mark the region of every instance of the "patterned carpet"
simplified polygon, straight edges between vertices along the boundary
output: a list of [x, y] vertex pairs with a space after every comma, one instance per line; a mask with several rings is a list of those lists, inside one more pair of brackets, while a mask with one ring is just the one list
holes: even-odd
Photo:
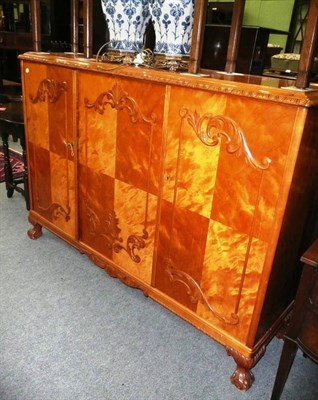
[[[14, 178], [17, 178], [23, 175], [23, 164], [22, 155], [14, 150], [11, 149], [9, 150], [10, 154], [10, 159], [12, 167], [13, 175]], [[4, 159], [3, 148], [4, 147], [0, 146], [0, 183], [4, 181]]]

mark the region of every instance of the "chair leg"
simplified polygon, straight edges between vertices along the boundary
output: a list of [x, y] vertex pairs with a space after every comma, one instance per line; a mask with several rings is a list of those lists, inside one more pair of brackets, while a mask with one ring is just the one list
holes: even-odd
[[291, 368], [297, 352], [298, 348], [297, 344], [293, 342], [286, 338], [285, 341], [282, 352], [278, 368], [275, 382], [274, 387], [272, 393], [271, 400], [279, 400], [280, 398], [286, 382]]
[[31, 209], [30, 208], [29, 190], [28, 177], [27, 160], [26, 151], [25, 136], [23, 131], [23, 134], [20, 139], [20, 143], [22, 150], [22, 154], [24, 167], [23, 176], [23, 181], [24, 189], [23, 194], [25, 198], [26, 206], [27, 210]]
[[13, 185], [12, 187], [13, 182], [12, 165], [11, 167], [8, 141], [8, 137], [6, 134], [2, 135], [3, 146], [4, 162], [5, 186], [6, 184], [7, 198], [11, 198], [14, 192]]

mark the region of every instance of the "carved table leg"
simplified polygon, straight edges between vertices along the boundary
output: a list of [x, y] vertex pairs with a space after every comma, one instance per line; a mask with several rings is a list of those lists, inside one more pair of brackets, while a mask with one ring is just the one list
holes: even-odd
[[227, 347], [226, 348], [228, 355], [232, 356], [234, 360], [237, 364], [237, 367], [231, 377], [231, 381], [239, 390], [243, 390], [245, 391], [249, 389], [252, 385], [254, 381], [254, 375], [251, 370], [257, 363], [264, 354], [267, 347], [263, 346], [259, 350], [254, 356], [253, 358], [248, 358], [239, 353], [235, 350], [231, 348]]
[[29, 217], [28, 219], [29, 221], [33, 226], [33, 228], [30, 228], [27, 233], [29, 237], [29, 238], [34, 240], [37, 239], [42, 236], [42, 226], [33, 220]]

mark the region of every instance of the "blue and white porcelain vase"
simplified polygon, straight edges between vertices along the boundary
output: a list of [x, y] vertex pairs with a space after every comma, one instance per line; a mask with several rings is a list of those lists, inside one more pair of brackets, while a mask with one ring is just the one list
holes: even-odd
[[154, 26], [156, 38], [154, 53], [164, 55], [181, 57], [190, 55], [192, 35], [194, 15], [194, 0], [149, 0], [149, 6], [152, 19]]
[[101, 0], [102, 9], [106, 20], [109, 32], [109, 41], [107, 49], [111, 51], [126, 52], [137, 52], [141, 51], [143, 47], [145, 31], [151, 17], [149, 11], [148, 0]]

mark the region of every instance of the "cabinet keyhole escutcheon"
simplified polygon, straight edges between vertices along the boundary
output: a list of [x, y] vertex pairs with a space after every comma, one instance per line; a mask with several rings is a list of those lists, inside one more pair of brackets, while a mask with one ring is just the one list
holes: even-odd
[[64, 145], [65, 143], [66, 148], [70, 148], [71, 156], [74, 157], [74, 151], [73, 144], [64, 140]]

